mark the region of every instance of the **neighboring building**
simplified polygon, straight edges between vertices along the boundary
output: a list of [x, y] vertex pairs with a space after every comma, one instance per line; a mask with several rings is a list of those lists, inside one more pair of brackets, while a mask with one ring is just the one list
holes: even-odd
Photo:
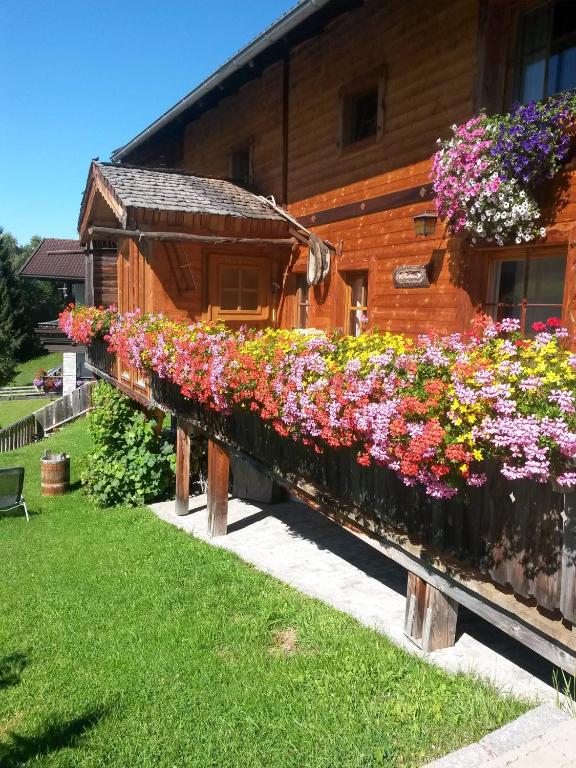
[[56, 283], [63, 293], [66, 299], [78, 303], [85, 303], [85, 292], [86, 258], [85, 250], [79, 240], [67, 239], [44, 238], [19, 271], [21, 277], [48, 281]]

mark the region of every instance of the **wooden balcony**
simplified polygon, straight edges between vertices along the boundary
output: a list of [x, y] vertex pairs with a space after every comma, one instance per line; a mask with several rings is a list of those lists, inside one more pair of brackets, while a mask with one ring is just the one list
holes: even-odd
[[[408, 488], [389, 469], [359, 466], [352, 450], [327, 450], [320, 454], [297, 442], [282, 437], [251, 412], [240, 408], [229, 417], [213, 412], [182, 396], [176, 385], [153, 375], [151, 382], [152, 399], [179, 417], [180, 426], [179, 444], [185, 452], [188, 424], [206, 432], [215, 448], [212, 464], [219, 479], [209, 476], [213, 504], [217, 498], [219, 508], [212, 510], [211, 528], [225, 534], [228, 467], [229, 454], [247, 461], [306, 502], [368, 541], [409, 570], [406, 633], [428, 651], [454, 642], [457, 605], [461, 603], [572, 673], [576, 670], [576, 638], [572, 630], [575, 614], [576, 494], [558, 494], [548, 484], [506, 480], [495, 466], [487, 466], [488, 483], [482, 488], [470, 488], [465, 497], [442, 502], [431, 498], [418, 488]], [[188, 485], [180, 483], [180, 512], [188, 511]]]
[[108, 351], [106, 342], [98, 340], [92, 342], [87, 348], [86, 365], [98, 378], [104, 380], [113, 385], [125, 394], [146, 407], [153, 407], [149, 394], [148, 380], [130, 369], [121, 369], [116, 355]]

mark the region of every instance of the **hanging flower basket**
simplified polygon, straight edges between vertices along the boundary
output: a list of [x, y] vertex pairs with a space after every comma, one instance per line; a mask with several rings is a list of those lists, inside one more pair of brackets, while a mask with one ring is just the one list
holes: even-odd
[[473, 242], [482, 241], [500, 245], [526, 243], [546, 236], [546, 229], [542, 227], [538, 191], [543, 182], [555, 177], [572, 154], [574, 132], [576, 128], [576, 93], [571, 92], [544, 102], [534, 102], [518, 106], [512, 113], [490, 116], [480, 114], [462, 125], [452, 125], [453, 137], [443, 142], [439, 140], [439, 151], [434, 155], [432, 176], [438, 214], [446, 219], [451, 233], [468, 233]]

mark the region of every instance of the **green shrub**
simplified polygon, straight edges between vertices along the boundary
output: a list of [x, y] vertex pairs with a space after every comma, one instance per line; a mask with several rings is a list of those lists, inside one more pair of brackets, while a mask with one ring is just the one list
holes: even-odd
[[88, 417], [88, 426], [95, 445], [94, 450], [88, 455], [86, 468], [82, 475], [82, 481], [88, 492], [100, 506], [106, 507], [124, 503], [137, 505], [161, 498], [173, 490], [175, 471], [175, 456], [172, 446], [163, 440], [158, 433], [156, 420], [150, 418], [130, 399], [108, 384], [100, 383], [93, 390], [93, 408]]

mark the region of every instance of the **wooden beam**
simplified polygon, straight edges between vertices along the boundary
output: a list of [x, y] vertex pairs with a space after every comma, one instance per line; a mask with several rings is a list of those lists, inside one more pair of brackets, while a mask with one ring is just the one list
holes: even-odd
[[432, 200], [433, 196], [431, 183], [427, 183], [417, 187], [413, 187], [406, 189], [327, 209], [317, 211], [299, 217], [299, 223], [305, 227], [317, 226], [358, 217], [373, 213], [381, 212], [422, 202]]
[[422, 630], [422, 648], [426, 653], [453, 646], [455, 642], [458, 610], [458, 603], [438, 589], [427, 583], [426, 588], [425, 612]]
[[209, 536], [214, 537], [226, 535], [227, 531], [228, 496], [229, 466], [229, 455], [222, 445], [209, 438], [208, 445], [208, 521]]
[[179, 418], [177, 429], [176, 454], [176, 488], [175, 511], [177, 515], [186, 515], [189, 511], [189, 507], [190, 465], [190, 425], [185, 421]]
[[119, 239], [151, 240], [168, 241], [179, 241], [203, 244], [242, 244], [270, 246], [268, 245], [291, 246], [296, 242], [295, 238], [262, 238], [219, 236], [198, 235], [178, 232], [161, 232], [117, 229], [104, 227], [93, 226], [88, 229], [89, 235], [93, 237], [103, 236]]

